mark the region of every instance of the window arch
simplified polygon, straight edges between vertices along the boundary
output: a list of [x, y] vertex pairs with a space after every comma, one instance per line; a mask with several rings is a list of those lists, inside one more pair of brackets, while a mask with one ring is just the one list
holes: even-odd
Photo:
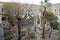
[[60, 14], [60, 10], [59, 8], [59, 12]]

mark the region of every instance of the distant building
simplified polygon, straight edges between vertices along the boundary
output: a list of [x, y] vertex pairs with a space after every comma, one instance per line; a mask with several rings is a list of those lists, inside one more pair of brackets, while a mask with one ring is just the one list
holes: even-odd
[[58, 18], [59, 23], [60, 21], [60, 3], [56, 3], [58, 4], [53, 4], [51, 8], [54, 13]]

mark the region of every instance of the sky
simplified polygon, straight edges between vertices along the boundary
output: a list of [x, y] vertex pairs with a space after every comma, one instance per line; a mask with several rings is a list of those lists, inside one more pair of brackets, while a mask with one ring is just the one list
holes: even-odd
[[[24, 3], [36, 4], [40, 4], [41, 0], [0, 0], [0, 2], [13, 2]], [[50, 2], [54, 4], [59, 3], [60, 3], [60, 0], [50, 0]]]

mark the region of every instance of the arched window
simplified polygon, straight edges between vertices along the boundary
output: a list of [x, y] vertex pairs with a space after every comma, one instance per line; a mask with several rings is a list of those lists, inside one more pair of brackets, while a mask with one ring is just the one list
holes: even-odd
[[38, 22], [37, 20], [38, 24], [40, 24], [40, 19], [38, 14]]
[[59, 12], [60, 14], [60, 10], [59, 8]]
[[55, 13], [57, 13], [57, 9], [55, 9]]
[[2, 8], [2, 13], [4, 10], [4, 8]]

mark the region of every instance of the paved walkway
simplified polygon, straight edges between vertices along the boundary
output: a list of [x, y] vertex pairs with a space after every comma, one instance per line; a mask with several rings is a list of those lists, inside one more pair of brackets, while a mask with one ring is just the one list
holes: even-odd
[[56, 35], [57, 37], [58, 31], [57, 30], [53, 30], [51, 36], [51, 38], [48, 37], [48, 35], [46, 35], [46, 39], [44, 40], [56, 40]]
[[[56, 40], [56, 37], [58, 33], [58, 30], [53, 30], [51, 36], [51, 38], [49, 38], [49, 34], [46, 34], [46, 36], [44, 40], [52, 40]], [[44, 39], [41, 39], [41, 34], [39, 34], [41, 31], [42, 30], [38, 31], [39, 33], [36, 32], [37, 39], [31, 39], [27, 38], [27, 35], [23, 36], [22, 39], [25, 40], [42, 40]]]
[[[56, 40], [56, 35], [57, 37], [58, 31], [57, 30], [53, 30], [51, 36], [51, 38], [49, 38], [49, 34], [46, 34], [46, 36], [44, 40]], [[41, 35], [39, 34], [37, 34], [37, 40], [42, 40], [44, 39], [41, 39]]]

